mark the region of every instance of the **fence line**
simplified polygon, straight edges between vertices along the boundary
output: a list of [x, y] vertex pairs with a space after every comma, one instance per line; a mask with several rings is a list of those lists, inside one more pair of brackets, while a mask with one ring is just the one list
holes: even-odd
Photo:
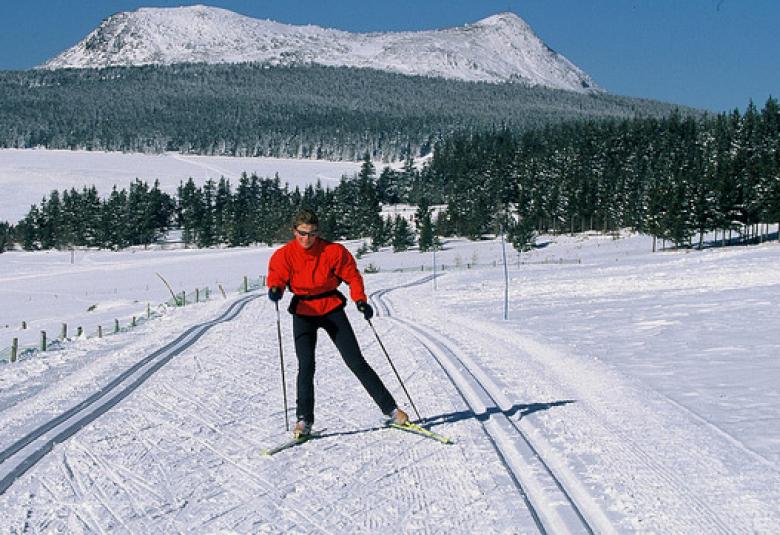
[[[0, 364], [13, 362], [28, 358], [42, 352], [55, 351], [64, 349], [69, 342], [85, 339], [101, 338], [130, 331], [152, 320], [163, 316], [167, 309], [186, 306], [209, 301], [218, 295], [227, 296], [221, 284], [219, 284], [220, 291], [215, 292], [209, 287], [197, 288], [191, 293], [183, 291], [163, 303], [155, 305], [147, 303], [146, 308], [141, 314], [125, 318], [123, 322], [116, 318], [111, 328], [107, 329], [101, 324], [97, 325], [93, 330], [89, 331], [80, 326], [76, 327], [76, 336], [68, 338], [68, 327], [66, 323], [61, 324], [60, 336], [56, 338], [48, 336], [46, 331], [41, 331], [42, 341], [34, 345], [20, 346], [17, 337], [13, 338], [10, 347], [0, 347]], [[235, 292], [242, 293], [254, 291], [265, 286], [265, 275], [254, 278], [244, 276], [240, 285], [236, 287]], [[22, 321], [23, 327], [27, 329], [27, 321]]]

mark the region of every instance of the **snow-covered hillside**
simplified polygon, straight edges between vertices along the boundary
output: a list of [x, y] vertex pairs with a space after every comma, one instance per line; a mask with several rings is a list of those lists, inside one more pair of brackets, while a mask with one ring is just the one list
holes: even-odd
[[580, 92], [599, 92], [599, 88], [589, 76], [564, 57], [547, 47], [521, 18], [512, 13], [501, 13], [462, 27], [431, 31], [358, 34], [315, 26], [296, 26], [247, 17], [227, 10], [204, 6], [173, 8], [143, 8], [133, 12], [122, 12], [108, 18], [82, 41], [44, 64], [44, 68], [94, 68], [122, 65], [166, 64], [192, 62], [219, 63], [258, 62], [279, 65], [315, 64], [380, 69], [404, 74], [440, 77], [473, 81], [503, 82], [510, 81]]
[[[651, 253], [651, 238], [629, 234], [620, 238], [592, 234], [540, 238], [541, 247], [520, 257], [509, 249], [509, 320], [503, 320], [503, 271], [500, 241], [447, 240], [436, 256], [439, 278], [431, 281], [432, 254], [378, 252], [361, 257], [358, 264], [381, 269], [365, 279], [378, 314], [373, 323], [428, 427], [455, 440], [451, 446], [381, 427], [380, 416], [324, 335], [318, 344], [317, 427], [325, 428], [324, 437], [266, 459], [259, 450], [285, 438], [276, 311], [263, 294], [213, 299], [207, 303], [174, 310], [127, 333], [108, 338], [69, 341], [61, 351], [28, 356], [14, 364], [0, 364], [0, 478], [0, 526], [8, 533], [24, 532], [463, 533], [775, 533], [780, 522], [780, 400], [776, 386], [780, 380], [780, 307], [780, 246], [775, 242], [751, 247]], [[46, 309], [27, 305], [54, 290], [80, 314], [97, 277], [118, 288], [120, 298], [163, 299], [166, 292], [153, 273], [166, 273], [177, 291], [241, 273], [262, 274], [272, 248], [224, 251], [88, 252], [70, 265], [66, 253], [11, 253], [0, 255], [0, 291], [5, 337], [19, 330], [20, 314]], [[347, 310], [366, 356], [402, 404], [409, 406], [370, 327], [350, 304]], [[288, 394], [293, 403], [295, 361], [289, 314], [281, 316]], [[158, 357], [166, 359], [127, 391], [111, 382], [129, 368]], [[56, 417], [89, 398], [85, 419], [64, 424]], [[32, 459], [32, 468], [14, 476], [25, 459]], [[90, 295], [87, 299], [110, 305], [113, 299]], [[147, 284], [157, 293], [153, 298], [140, 287]], [[55, 286], [41, 286], [57, 272]]]
[[350, 176], [359, 170], [360, 162], [336, 162], [320, 160], [183, 155], [176, 153], [150, 154], [137, 154], [110, 152], [6, 149], [0, 151], [0, 220], [14, 224], [26, 215], [32, 204], [37, 204], [54, 189], [62, 190], [74, 188], [79, 191], [85, 186], [95, 185], [101, 195], [108, 196], [112, 187], [125, 188], [137, 178], [150, 184], [159, 179], [162, 191], [173, 194], [180, 183], [192, 177], [199, 186], [209, 178], [218, 181], [221, 176], [230, 179], [234, 188], [241, 173], [256, 174], [260, 177], [273, 177], [278, 173], [282, 183], [288, 183], [292, 189], [297, 186], [302, 188], [319, 180], [324, 187], [336, 187], [342, 175]]

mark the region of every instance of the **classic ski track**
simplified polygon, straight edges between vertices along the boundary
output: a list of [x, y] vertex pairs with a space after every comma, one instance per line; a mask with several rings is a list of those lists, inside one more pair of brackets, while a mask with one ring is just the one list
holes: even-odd
[[[348, 437], [322, 441], [322, 447], [303, 449], [299, 461], [290, 463], [291, 476], [281, 485], [265, 472], [268, 465], [256, 455], [261, 444], [253, 444], [254, 430], [268, 434], [268, 426], [258, 426], [243, 412], [239, 413], [211, 396], [196, 396], [181, 386], [196, 378], [204, 384], [219, 379], [214, 363], [204, 359], [200, 367], [190, 362], [198, 354], [208, 354], [217, 350], [216, 341], [234, 326], [223, 324], [185, 353], [188, 359], [178, 359], [110, 414], [111, 418], [99, 419], [48, 457], [45, 470], [35, 470], [29, 475], [54, 508], [31, 516], [30, 531], [44, 531], [50, 526], [78, 525], [76, 531], [102, 533], [114, 531], [144, 533], [148, 527], [174, 533], [182, 526], [193, 531], [252, 530], [265, 523], [297, 533], [379, 532], [393, 525], [398, 532], [441, 533], [441, 494], [456, 497], [461, 525], [478, 526], [481, 533], [491, 524], [483, 513], [492, 511], [497, 502], [485, 499], [479, 491], [483, 484], [497, 485], [482, 471], [464, 466], [465, 482], [442, 471], [439, 461], [458, 454], [459, 448], [444, 448], [426, 439], [371, 426], [345, 412], [322, 403], [321, 409], [333, 428], [345, 427]], [[229, 348], [219, 347], [222, 371], [248, 358], [257, 348], [257, 337], [245, 337]], [[230, 382], [239, 391], [245, 383], [257, 384], [264, 374], [262, 367]], [[522, 525], [531, 526], [531, 518], [510, 496], [509, 500], [498, 494], [499, 503], [516, 508], [517, 512], [500, 514], [527, 518]], [[334, 349], [325, 346], [324, 366], [344, 367]], [[180, 451], [191, 452], [200, 463], [175, 465]], [[180, 483], [203, 468], [207, 478], [192, 478], [193, 485], [184, 493]], [[277, 397], [276, 388], [253, 390], [265, 406], [270, 393]], [[230, 507], [206, 509], [209, 514], [197, 516], [212, 499]], [[283, 421], [281, 412], [265, 412], [263, 417]], [[191, 502], [195, 515], [177, 517]], [[311, 463], [326, 460], [315, 473], [310, 472]], [[445, 382], [449, 396], [457, 391]], [[310, 504], [305, 496], [321, 497]], [[213, 466], [216, 480], [208, 482]], [[398, 445], [403, 445], [404, 455], [398, 456]], [[36, 500], [34, 493], [23, 500]], [[351, 461], [342, 466], [344, 455]], [[438, 378], [441, 371], [431, 368]], [[306, 494], [297, 492], [303, 485]]]
[[190, 327], [171, 342], [152, 353], [118, 376], [104, 387], [70, 409], [41, 425], [0, 452], [0, 495], [4, 494], [14, 482], [36, 464], [58, 443], [65, 441], [91, 422], [109, 410], [135, 390], [171, 359], [191, 346], [214, 326], [234, 319], [250, 301], [257, 298], [260, 294], [254, 294], [237, 299], [218, 317]]
[[[585, 510], [590, 518], [586, 518], [581, 509], [529, 438], [512, 419], [502, 414], [502, 423], [508, 422], [512, 431], [507, 431], [506, 426], [492, 425], [490, 421], [480, 423], [482, 428], [525, 502], [541, 533], [559, 533], [572, 532], [573, 526], [578, 525], [578, 531], [594, 534], [593, 524], [600, 533], [615, 532], [613, 526], [592, 502]], [[453, 342], [407, 321], [393, 316], [391, 307], [383, 298], [391, 291], [426, 283], [433, 279], [433, 274], [407, 284], [374, 292], [371, 297], [385, 315], [399, 323], [416, 337], [442, 369], [469, 408], [476, 414], [480, 413], [480, 407], [487, 408], [491, 405], [500, 408], [507, 404], [499, 402], [494, 392], [498, 391], [481, 369], [476, 373], [464, 362]], [[567, 503], [563, 511], [555, 510], [548, 506], [552, 503]], [[530, 463], [528, 453], [521, 453], [518, 448], [518, 436], [523, 449], [528, 448], [533, 458]], [[585, 500], [587, 495], [578, 489], [577, 496], [580, 501]], [[459, 364], [467, 375], [457, 369]], [[474, 366], [473, 360], [469, 359], [469, 365]]]
[[[577, 409], [583, 411], [593, 427], [603, 429], [607, 435], [618, 438], [610, 448], [612, 460], [608, 462], [613, 473], [627, 473], [627, 466], [632, 466], [635, 474], [640, 474], [653, 484], [655, 488], [665, 489], [679, 497], [678, 506], [682, 508], [678, 517], [686, 516], [686, 528], [693, 530], [701, 530], [711, 533], [730, 533], [736, 530], [735, 526], [750, 526], [749, 518], [734, 518], [734, 522], [728, 522], [717, 507], [707, 502], [705, 495], [692, 489], [685, 477], [668, 467], [632, 436], [586, 402], [580, 400]], [[491, 347], [518, 347], [518, 342], [512, 343], [513, 335], [507, 332], [505, 338], [487, 334], [484, 329], [478, 329], [472, 324], [468, 325], [458, 322], [459, 328], [491, 339]], [[700, 466], [696, 473], [705, 473], [710, 469], [707, 458], [694, 455], [690, 464]], [[668, 400], [666, 396], [659, 394], [663, 399]], [[472, 361], [470, 365], [479, 366]], [[500, 391], [500, 387], [496, 386], [496, 390]]]
[[[685, 475], [670, 467], [650, 451], [627, 429], [605, 417], [604, 411], [592, 406], [589, 401], [579, 399], [573, 410], [580, 413], [579, 417], [591, 422], [597, 436], [614, 437], [603, 445], [609, 447], [610, 455], [600, 461], [607, 473], [625, 474], [630, 482], [636, 479], [644, 482], [644, 488], [652, 488], [664, 491], [648, 510], [637, 510], [645, 519], [666, 518], [673, 519], [676, 523], [666, 529], [679, 529], [692, 532], [725, 533], [749, 531], [751, 526], [768, 526], [765, 518], [752, 516], [741, 504], [730, 510], [731, 521], [709, 497], [707, 491], [693, 488]], [[481, 354], [485, 347], [491, 347], [490, 352], [500, 351], [504, 354], [516, 353], [518, 349], [534, 358], [525, 365], [531, 364], [535, 373], [550, 377], [552, 384], [562, 381], [555, 369], [548, 370], [546, 364], [549, 348], [526, 347], [528, 339], [500, 327], [486, 328], [487, 320], [455, 317], [444, 335], [433, 328], [420, 329], [427, 334], [439, 339], [460, 355], [469, 373], [479, 375], [500, 400], [503, 396], [501, 392], [513, 390], [501, 381], [496, 382], [472, 356]], [[543, 445], [540, 449], [555, 460], [548, 464], [563, 468], [563, 479], [567, 481], [574, 475], [536, 427], [531, 419], [522, 419], [518, 425], [530, 431], [531, 435]], [[709, 464], [709, 456], [693, 456], [691, 464], [701, 467], [693, 473], [717, 473], [717, 468]], [[679, 515], [670, 510], [656, 518], [657, 513], [665, 511], [660, 504], [675, 507]], [[392, 301], [388, 303], [380, 302], [381, 308], [392, 314]], [[645, 529], [665, 529], [662, 524], [643, 525]], [[588, 494], [580, 482], [576, 481], [574, 486]], [[622, 492], [628, 492], [627, 497], [632, 496], [630, 486]], [[593, 512], [593, 508], [585, 508], [585, 512]]]

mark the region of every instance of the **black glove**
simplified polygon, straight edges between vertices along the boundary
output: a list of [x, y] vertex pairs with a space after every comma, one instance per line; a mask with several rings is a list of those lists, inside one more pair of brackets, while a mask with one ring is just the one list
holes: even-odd
[[282, 291], [279, 287], [270, 287], [268, 291], [268, 298], [273, 302], [278, 302], [282, 297], [283, 292]]
[[364, 314], [364, 319], [369, 320], [373, 317], [374, 313], [373, 309], [370, 304], [366, 303], [366, 302], [361, 300], [356, 303], [358, 311]]

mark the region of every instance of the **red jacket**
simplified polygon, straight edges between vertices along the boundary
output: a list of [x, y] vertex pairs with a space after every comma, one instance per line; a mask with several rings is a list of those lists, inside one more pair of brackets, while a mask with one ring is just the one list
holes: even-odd
[[349, 251], [342, 245], [317, 238], [313, 246], [306, 250], [294, 239], [275, 251], [269, 262], [267, 281], [267, 286], [282, 288], [289, 287], [292, 293], [302, 297], [291, 311], [296, 314], [310, 316], [324, 315], [344, 305], [338, 294], [306, 301], [304, 296], [313, 296], [336, 290], [343, 280], [350, 286], [350, 296], [353, 301], [367, 301], [363, 281], [355, 260]]

